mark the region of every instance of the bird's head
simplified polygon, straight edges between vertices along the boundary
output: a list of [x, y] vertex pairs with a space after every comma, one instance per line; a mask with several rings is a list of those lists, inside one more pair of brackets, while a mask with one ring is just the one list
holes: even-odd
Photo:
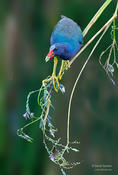
[[50, 60], [52, 58], [56, 56], [58, 56], [63, 59], [65, 58], [69, 59], [68, 58], [70, 55], [70, 48], [68, 44], [64, 43], [58, 43], [54, 44], [50, 47], [49, 52], [45, 59], [46, 62]]
[[49, 52], [45, 59], [46, 63], [48, 61], [55, 56], [55, 52], [57, 49], [55, 45], [55, 44], [51, 46], [49, 50]]

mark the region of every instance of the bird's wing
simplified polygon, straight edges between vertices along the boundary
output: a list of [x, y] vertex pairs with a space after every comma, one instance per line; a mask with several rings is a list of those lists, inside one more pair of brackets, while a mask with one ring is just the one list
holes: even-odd
[[83, 41], [82, 32], [79, 26], [72, 20], [71, 19], [64, 16], [62, 16], [60, 21], [59, 21], [55, 27], [53, 32], [51, 36], [51, 45], [55, 44], [55, 43], [70, 42], [68, 43], [73, 42], [78, 42], [80, 39], [81, 43]]

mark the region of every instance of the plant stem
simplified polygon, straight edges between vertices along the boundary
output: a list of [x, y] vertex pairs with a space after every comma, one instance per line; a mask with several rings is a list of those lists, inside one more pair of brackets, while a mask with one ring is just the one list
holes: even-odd
[[88, 62], [96, 48], [101, 40], [108, 29], [111, 23], [109, 23], [109, 24], [105, 29], [101, 36], [96, 43], [91, 52], [87, 59], [82, 67], [82, 69], [81, 69], [77, 78], [74, 84], [70, 97], [68, 110], [68, 114], [67, 127], [67, 146], [69, 143], [69, 136], [70, 130], [69, 132], [70, 128], [69, 130], [70, 124], [70, 112], [72, 100], [75, 89], [78, 82], [82, 73], [84, 70]]
[[40, 120], [42, 116], [42, 115], [39, 117], [35, 120], [34, 120], [31, 122], [27, 124], [23, 127], [20, 129], [23, 130], [29, 126], [30, 125]]
[[105, 2], [94, 16], [86, 27], [83, 32], [83, 37], [85, 37], [85, 36], [93, 25], [98, 19], [103, 12], [106, 8], [111, 2], [113, 0], [106, 0]]
[[82, 48], [72, 59], [69, 63], [69, 67], [76, 59], [87, 47], [90, 43], [92, 43], [95, 38], [104, 30], [106, 29], [104, 28], [108, 28], [107, 27], [112, 21], [116, 19], [117, 15], [115, 12], [114, 14], [107, 22], [94, 36], [86, 43], [84, 47], [82, 47]]
[[96, 48], [106, 32], [111, 24], [116, 18], [117, 17], [118, 5], [118, 1], [117, 3], [115, 13], [113, 15], [101, 29], [93, 36], [81, 50], [76, 54], [70, 62], [69, 66], [74, 62], [76, 58], [80, 55], [91, 42], [103, 31], [104, 31], [101, 36], [96, 43], [87, 59], [84, 64], [78, 75], [78, 76], [74, 84], [70, 97], [68, 111], [67, 127], [67, 146], [69, 145], [70, 131], [70, 112], [72, 100], [75, 89], [78, 82], [81, 76], [81, 75], [85, 68], [88, 62]]
[[46, 122], [48, 114], [49, 114], [49, 111], [51, 102], [52, 101], [48, 100], [48, 103], [45, 115], [44, 120]]

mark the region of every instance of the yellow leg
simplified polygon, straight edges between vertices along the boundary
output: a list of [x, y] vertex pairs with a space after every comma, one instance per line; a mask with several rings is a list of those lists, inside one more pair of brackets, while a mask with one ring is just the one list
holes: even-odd
[[66, 68], [66, 70], [71, 67], [69, 65], [69, 60], [62, 60], [62, 62], [60, 70], [58, 76], [59, 80], [61, 80], [65, 70]]
[[61, 80], [62, 76], [64, 73], [64, 60], [62, 60], [62, 62], [60, 70], [58, 76], [59, 80]]
[[56, 75], [56, 70], [58, 61], [57, 57], [54, 57], [54, 64], [52, 76], [53, 84], [55, 91], [58, 92], [57, 87], [56, 89], [55, 81], [56, 81], [58, 88], [60, 85], [59, 84], [58, 77]]
[[[57, 57], [54, 57], [54, 67], [53, 67], [53, 72], [51, 77], [49, 79], [46, 79], [42, 81], [43, 86], [45, 86], [45, 84], [47, 82], [53, 81], [53, 86], [54, 86], [54, 89], [56, 92], [58, 92], [58, 89], [56, 88], [56, 83], [57, 83], [57, 85], [58, 87], [61, 86], [59, 85], [58, 77], [56, 76], [56, 68], [57, 68], [57, 63], [58, 63], [58, 60]], [[55, 83], [56, 82], [56, 83]]]

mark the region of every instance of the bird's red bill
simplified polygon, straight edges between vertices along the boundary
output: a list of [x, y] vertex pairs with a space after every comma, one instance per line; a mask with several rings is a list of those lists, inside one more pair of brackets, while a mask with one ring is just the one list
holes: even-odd
[[53, 50], [50, 50], [48, 54], [45, 59], [46, 63], [48, 61], [53, 57], [54, 57], [54, 53]]
[[53, 50], [50, 50], [47, 56], [48, 56], [49, 60], [50, 59], [54, 56], [54, 54]]

